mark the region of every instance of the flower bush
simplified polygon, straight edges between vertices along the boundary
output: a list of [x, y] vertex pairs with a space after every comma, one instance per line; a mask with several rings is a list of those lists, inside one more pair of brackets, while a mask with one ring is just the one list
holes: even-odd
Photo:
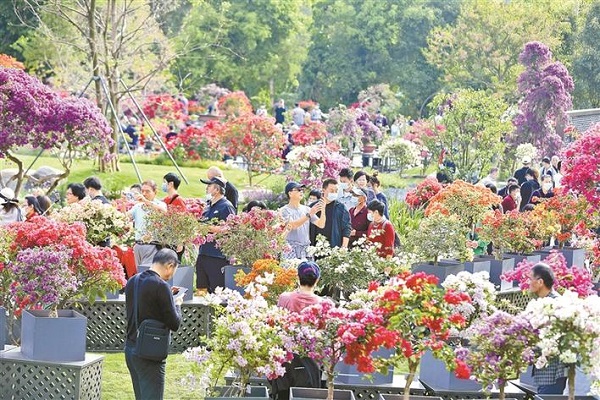
[[425, 212], [426, 216], [439, 212], [446, 215], [453, 214], [460, 218], [464, 225], [470, 229], [478, 222], [480, 221], [485, 213], [490, 210], [492, 206], [496, 206], [500, 204], [502, 199], [493, 193], [487, 188], [482, 186], [478, 186], [459, 180], [457, 180], [452, 183], [441, 190], [431, 198]]
[[334, 152], [324, 146], [314, 146], [300, 146], [294, 147], [290, 153], [288, 153], [286, 157], [290, 164], [289, 174], [291, 172], [291, 179], [294, 179], [308, 187], [315, 188], [321, 188], [323, 180], [329, 178], [337, 179], [339, 171], [350, 166], [351, 160], [343, 156], [338, 152]]
[[436, 194], [442, 190], [443, 186], [434, 178], [427, 178], [419, 183], [416, 188], [408, 192], [406, 196], [406, 203], [410, 205], [414, 209], [427, 207], [430, 201]]
[[461, 260], [470, 260], [474, 257], [472, 250], [467, 248], [467, 239], [468, 229], [464, 226], [462, 221], [455, 215], [445, 215], [439, 212], [422, 219], [418, 228], [408, 233], [404, 249], [419, 256], [420, 260], [432, 262], [436, 266], [440, 258], [444, 256]]
[[470, 303], [466, 302], [460, 304], [454, 308], [454, 312], [460, 313], [465, 319], [467, 328], [474, 322], [495, 312], [496, 290], [494, 286], [489, 280], [489, 273], [484, 271], [476, 273], [471, 273], [463, 270], [456, 275], [449, 275], [442, 284], [442, 287], [447, 290], [452, 290], [456, 292], [468, 294], [471, 299]]
[[187, 127], [180, 131], [176, 137], [167, 143], [168, 148], [173, 151], [174, 155], [181, 159], [190, 159], [195, 160], [200, 159], [217, 160], [221, 159], [224, 151], [221, 141], [224, 125], [218, 121], [210, 120], [200, 127], [192, 125]]
[[248, 212], [228, 216], [227, 220], [220, 222], [223, 232], [216, 234], [216, 245], [231, 262], [239, 265], [252, 266], [258, 259], [278, 259], [280, 254], [287, 246], [285, 239], [285, 224], [277, 212], [269, 210], [254, 208]]
[[465, 361], [478, 381], [487, 389], [491, 388], [493, 384], [497, 384], [499, 389], [499, 396], [501, 400], [505, 398], [505, 387], [509, 380], [517, 379], [520, 373], [525, 371], [535, 358], [534, 350], [538, 340], [538, 332], [533, 327], [529, 319], [521, 315], [514, 316], [502, 311], [496, 311], [492, 315], [484, 316], [468, 329], [472, 351], [462, 348], [456, 350], [457, 356]]
[[504, 214], [499, 210], [494, 210], [486, 213], [483, 217], [481, 226], [476, 229], [480, 238], [485, 241], [492, 242], [494, 255], [497, 260], [502, 260], [504, 252], [513, 252], [521, 254], [530, 253], [536, 249], [536, 242], [530, 236], [531, 232], [530, 225], [531, 221], [527, 213], [519, 213], [517, 209]]
[[206, 390], [223, 383], [225, 374], [232, 370], [236, 373], [240, 380], [238, 397], [243, 397], [251, 375], [265, 376], [269, 379], [274, 379], [285, 374], [285, 369], [282, 364], [292, 359], [291, 341], [283, 328], [286, 324], [287, 310], [269, 304], [263, 296], [265, 288], [252, 284], [249, 288], [250, 298], [244, 298], [239, 292], [218, 288], [215, 294], [209, 295], [207, 299], [213, 306], [215, 310], [210, 336], [202, 338], [204, 345], [186, 350], [183, 357], [196, 363], [196, 373], [194, 386]]
[[406, 270], [408, 266], [400, 264], [400, 260], [394, 258], [390, 259], [381, 258], [377, 253], [377, 247], [367, 241], [363, 238], [358, 240], [353, 248], [349, 249], [338, 247], [332, 248], [324, 237], [319, 235], [315, 246], [308, 249], [308, 254], [318, 258], [318, 263], [321, 269], [320, 286], [335, 289], [334, 297], [338, 297], [342, 293], [352, 293], [358, 290], [366, 288], [371, 281], [380, 279], [387, 274], [400, 272], [400, 270]]
[[568, 366], [568, 379], [569, 399], [574, 399], [575, 366], [579, 365], [585, 373], [590, 373], [594, 382], [593, 387], [597, 393], [600, 374], [600, 300], [597, 296], [579, 297], [577, 293], [567, 290], [560, 296], [556, 298], [543, 297], [529, 303], [524, 313], [525, 317], [530, 320], [533, 328], [539, 330], [539, 341], [538, 346], [542, 352], [535, 362], [536, 368], [543, 368], [551, 361], [556, 359]]
[[173, 207], [169, 207], [166, 212], [161, 210], [152, 209], [147, 213], [146, 220], [146, 227], [144, 240], [149, 242], [154, 241], [166, 246], [173, 248], [183, 245], [188, 246], [203, 240], [208, 234], [208, 225], [199, 223], [197, 216], [191, 212]]
[[234, 92], [228, 93], [218, 98], [218, 109], [220, 113], [225, 115], [229, 119], [233, 119], [241, 116], [245, 114], [252, 114], [252, 106], [250, 101], [247, 97], [243, 91], [236, 91]]
[[406, 168], [419, 165], [422, 159], [421, 154], [421, 149], [419, 146], [412, 142], [403, 138], [395, 138], [385, 142], [379, 147], [378, 152], [380, 156], [387, 157], [394, 161], [400, 175], [401, 175]]
[[125, 235], [132, 231], [132, 225], [128, 217], [110, 204], [104, 204], [99, 201], [88, 201], [83, 203], [78, 202], [68, 205], [51, 214], [51, 217], [56, 220], [70, 224], [77, 222], [84, 223], [86, 230], [86, 238], [89, 243], [96, 245], [109, 239], [119, 239], [125, 237]]
[[169, 94], [154, 94], [146, 96], [142, 108], [148, 119], [162, 118], [170, 122], [177, 121], [185, 121], [188, 117], [184, 114], [183, 103], [178, 100]]
[[[369, 288], [369, 292], [374, 292], [373, 313], [382, 319], [371, 318], [363, 329], [372, 333], [365, 338], [357, 335], [357, 339], [345, 345], [349, 356], [345, 362], [356, 363], [359, 371], [368, 373], [387, 366], [396, 364], [399, 360], [407, 360], [409, 369], [404, 392], [404, 398], [408, 399], [410, 387], [424, 351], [430, 350], [437, 357], [445, 361], [450, 369], [462, 378], [469, 378], [470, 372], [465, 362], [456, 359], [452, 350], [446, 342], [452, 329], [459, 329], [464, 326], [465, 320], [463, 316], [453, 311], [453, 307], [459, 308], [461, 304], [470, 302], [469, 294], [457, 292], [451, 289], [445, 290], [437, 286], [438, 278], [421, 272], [415, 273], [403, 272], [382, 285], [373, 282]], [[372, 352], [383, 346], [396, 348], [395, 355], [387, 359], [373, 359]]]
[[282, 266], [277, 260], [269, 259], [260, 259], [253, 262], [251, 271], [247, 273], [241, 269], [235, 274], [235, 281], [238, 286], [245, 287], [252, 283], [260, 283], [266, 286], [267, 288], [263, 295], [269, 304], [276, 305], [281, 294], [294, 289], [297, 283], [298, 277], [296, 268], [287, 268]]
[[562, 169], [563, 177], [560, 184], [567, 189], [575, 192], [575, 193], [583, 195], [596, 210], [600, 207], [600, 192], [597, 190], [600, 185], [600, 122], [589, 128], [581, 137], [567, 146], [563, 153]]
[[[542, 261], [550, 266], [554, 274], [555, 278], [554, 289], [561, 293], [568, 291], [576, 293], [582, 297], [586, 297], [597, 293], [593, 288], [592, 275], [584, 266], [576, 266], [568, 267], [564, 256], [560, 251], [552, 250], [548, 256]], [[507, 282], [518, 281], [521, 290], [528, 290], [530, 286], [529, 278], [530, 272], [535, 263], [523, 259], [513, 270], [503, 273], [501, 278]]]
[[13, 57], [5, 54], [0, 54], [0, 67], [7, 68], [12, 68], [24, 70], [25, 69], [24, 65]]
[[311, 145], [318, 141], [325, 139], [327, 135], [326, 127], [324, 123], [318, 121], [314, 121], [307, 124], [302, 125], [300, 128], [292, 133], [292, 140], [294, 145], [300, 145], [302, 146]]
[[570, 240], [576, 227], [585, 228], [589, 220], [588, 216], [589, 212], [589, 204], [584, 196], [575, 196], [565, 191], [564, 188], [555, 189], [555, 195], [547, 199], [541, 199], [541, 201], [547, 211], [552, 213], [556, 220], [555, 224], [560, 227], [559, 231], [555, 234], [560, 248], [564, 247], [565, 243]]

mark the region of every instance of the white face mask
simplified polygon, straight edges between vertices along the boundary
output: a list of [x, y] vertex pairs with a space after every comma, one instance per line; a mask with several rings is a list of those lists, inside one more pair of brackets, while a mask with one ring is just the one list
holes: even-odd
[[347, 189], [348, 187], [348, 183], [342, 182], [341, 181], [338, 185], [339, 189], [342, 190], [342, 191]]
[[552, 189], [552, 183], [544, 183], [542, 186], [543, 190], [548, 191]]
[[370, 221], [374, 221], [374, 218], [372, 213], [368, 213], [367, 216], [367, 220]]
[[332, 202], [333, 201], [337, 200], [338, 196], [338, 194], [336, 193], [328, 193], [327, 196], [328, 201]]
[[208, 202], [212, 201], [212, 196], [213, 198], [212, 194], [208, 193], [207, 193], [205, 197], [205, 200]]

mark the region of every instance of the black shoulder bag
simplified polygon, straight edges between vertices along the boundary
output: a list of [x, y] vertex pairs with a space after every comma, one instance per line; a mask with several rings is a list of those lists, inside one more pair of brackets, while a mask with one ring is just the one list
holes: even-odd
[[140, 358], [157, 361], [162, 361], [167, 358], [171, 335], [170, 329], [165, 324], [160, 321], [152, 319], [146, 319], [140, 324], [138, 324], [138, 300], [139, 276], [136, 276], [133, 294], [133, 316], [135, 323], [137, 334], [135, 349], [135, 354]]

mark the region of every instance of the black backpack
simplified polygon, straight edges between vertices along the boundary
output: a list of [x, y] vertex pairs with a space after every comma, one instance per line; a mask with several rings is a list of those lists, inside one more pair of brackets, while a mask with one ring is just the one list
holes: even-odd
[[321, 372], [316, 362], [312, 359], [308, 357], [304, 357], [294, 354], [294, 358], [289, 362], [284, 364], [286, 371], [284, 375], [274, 380], [270, 381], [272, 392], [272, 399], [285, 400], [289, 399], [289, 387], [298, 387], [321, 388]]

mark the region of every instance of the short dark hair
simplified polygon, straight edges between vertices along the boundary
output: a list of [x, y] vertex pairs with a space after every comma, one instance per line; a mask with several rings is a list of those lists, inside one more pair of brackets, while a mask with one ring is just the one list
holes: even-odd
[[102, 188], [101, 182], [99, 178], [95, 177], [87, 177], [83, 182], [83, 184], [86, 189], [91, 188], [97, 190], [101, 190]]
[[493, 183], [489, 183], [485, 185], [492, 193], [497, 194], [497, 188]]
[[337, 185], [338, 183], [338, 181], [336, 179], [332, 178], [328, 178], [323, 181], [322, 188], [325, 189], [330, 185]]
[[167, 248], [163, 248], [156, 253], [153, 258], [152, 262], [153, 264], [157, 263], [163, 265], [171, 263], [175, 264], [177, 266], [179, 262], [177, 254], [174, 250]]
[[321, 199], [322, 195], [321, 191], [317, 189], [314, 189], [310, 191], [309, 196], [314, 196], [318, 199]]
[[362, 171], [357, 171], [354, 175], [353, 180], [356, 181], [360, 178], [360, 177], [365, 176], [365, 177], [368, 183], [370, 179], [370, 178], [368, 174], [365, 172], [361, 170]]
[[497, 167], [492, 167], [489, 172], [489, 174], [491, 174], [499, 171], [499, 168]]
[[547, 263], [539, 262], [532, 267], [532, 275], [537, 278], [542, 279], [546, 288], [552, 289], [554, 284], [555, 280], [554, 274], [551, 268]]
[[385, 207], [384, 203], [376, 199], [372, 199], [369, 203], [367, 207], [368, 210], [374, 211], [378, 211], [380, 215], [384, 215]]
[[173, 183], [174, 188], [176, 189], [180, 186], [181, 180], [177, 174], [171, 172], [169, 173], [167, 173], [163, 178], [165, 181], [169, 183], [169, 182]]
[[512, 185], [509, 185], [507, 190], [507, 194], [509, 194], [515, 190], [520, 190], [520, 188], [519, 186], [515, 184], [510, 184]]
[[24, 198], [29, 206], [33, 206], [33, 207], [35, 211], [38, 215], [41, 215], [43, 212], [38, 201], [36, 197], [32, 195], [29, 195]]
[[47, 213], [48, 210], [52, 207], [52, 203], [51, 199], [48, 196], [42, 195], [38, 196], [37, 195], [37, 199], [43, 214]]
[[137, 189], [135, 190], [141, 191], [141, 187], [142, 188], [141, 184], [137, 183], [135, 184], [134, 184], [130, 186], [130, 190], [132, 190]]
[[80, 200], [84, 199], [86, 195], [86, 191], [84, 185], [80, 183], [72, 183], [68, 184], [67, 189], [70, 189], [73, 195], [77, 197]]
[[370, 177], [369, 182], [378, 186], [381, 186], [381, 183], [378, 177], [378, 171], [375, 171]]
[[251, 200], [242, 210], [244, 212], [248, 212], [253, 209], [251, 208], [257, 207], [261, 209], [261, 210], [265, 210], [268, 208], [267, 207], [264, 202], [255, 200]]
[[509, 177], [507, 180], [507, 184], [508, 186], [511, 182], [514, 183], [518, 183], [518, 179], [514, 177]]
[[340, 178], [343, 177], [350, 179], [354, 178], [353, 177], [353, 173], [352, 169], [348, 168], [344, 168], [340, 170], [339, 176]]

